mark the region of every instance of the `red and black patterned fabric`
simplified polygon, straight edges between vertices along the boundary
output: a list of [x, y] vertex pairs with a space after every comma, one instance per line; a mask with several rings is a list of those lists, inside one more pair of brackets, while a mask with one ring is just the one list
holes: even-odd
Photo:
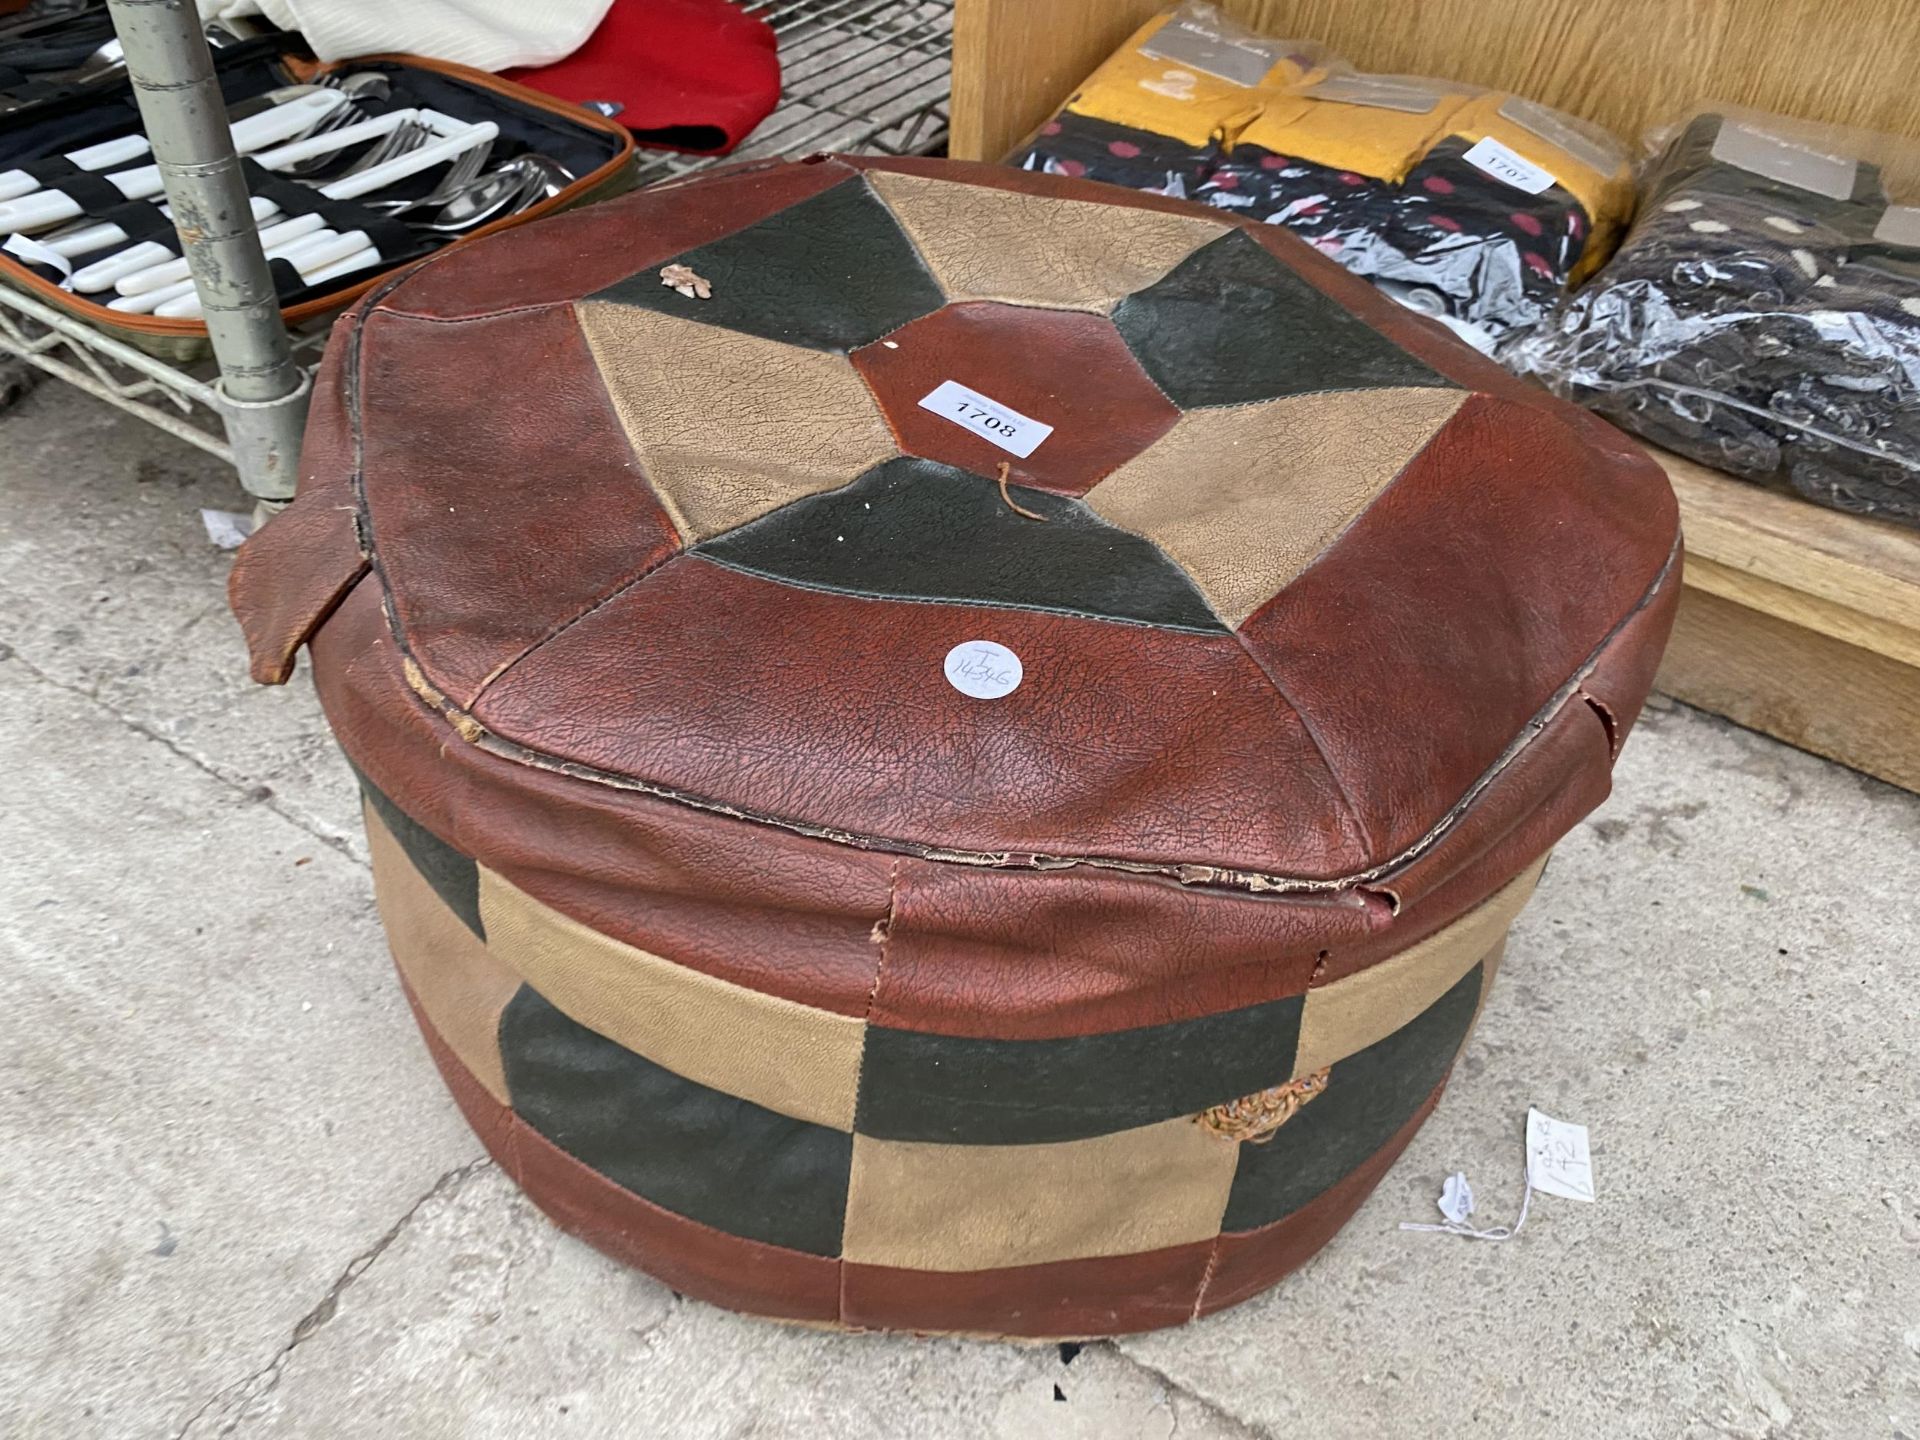
[[[1363, 1200], [1435, 1102], [1550, 845], [1597, 802], [1648, 687], [1678, 592], [1675, 507], [1659, 471], [1601, 421], [1521, 385], [1279, 230], [1187, 203], [993, 167], [863, 157], [753, 166], [643, 192], [413, 270], [376, 291], [336, 332], [316, 397], [298, 499], [242, 551], [232, 588], [260, 680], [285, 681], [303, 643], [332, 726], [363, 782], [379, 903], [408, 993], [449, 1087], [502, 1166], [562, 1225], [689, 1293], [762, 1315], [843, 1325], [1039, 1336], [1104, 1334], [1173, 1324], [1247, 1298], [1308, 1258]], [[1052, 430], [1025, 457], [921, 404], [949, 381]], [[949, 653], [984, 641], [1019, 657], [1019, 684], [979, 699], [949, 677]]]
[[1007, 158], [1020, 168], [1097, 180], [1189, 199], [1287, 227], [1412, 309], [1436, 317], [1487, 353], [1536, 326], [1564, 293], [1604, 261], [1633, 208], [1626, 154], [1612, 138], [1576, 119], [1516, 95], [1489, 93], [1448, 82], [1359, 73], [1314, 45], [1262, 37], [1225, 19], [1210, 5], [1184, 4], [1151, 19], [1080, 85], [1049, 121]]

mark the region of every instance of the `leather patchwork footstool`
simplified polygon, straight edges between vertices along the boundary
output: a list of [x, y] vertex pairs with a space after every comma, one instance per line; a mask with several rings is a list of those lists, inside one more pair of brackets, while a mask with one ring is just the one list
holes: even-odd
[[454, 251], [381, 283], [336, 330], [316, 394], [298, 499], [244, 548], [232, 584], [259, 680], [284, 682], [303, 644], [331, 724], [361, 779], [380, 910], [427, 1045], [472, 1125], [507, 1173], [561, 1226], [695, 1297], [790, 1321], [1035, 1337], [1096, 1335], [1175, 1324], [1248, 1298], [1305, 1261], [1351, 1216], [1435, 1104], [1551, 845], [1608, 794], [1611, 764], [1646, 695], [1679, 590], [1676, 507], [1659, 471], [1607, 425], [1522, 385], [1278, 230], [1165, 198], [1013, 170], [921, 160], [814, 158], [675, 182]]

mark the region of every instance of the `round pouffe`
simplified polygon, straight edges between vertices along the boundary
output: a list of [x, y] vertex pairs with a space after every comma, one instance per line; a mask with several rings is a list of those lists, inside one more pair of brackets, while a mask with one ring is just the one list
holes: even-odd
[[1314, 1254], [1360, 1204], [1435, 1104], [1551, 845], [1607, 795], [1612, 762], [1646, 695], [1679, 590], [1676, 506], [1657, 466], [1603, 423], [1526, 387], [1279, 230], [1157, 196], [981, 165], [820, 157], [669, 184], [466, 247], [382, 282], [336, 329], [316, 392], [297, 501], [245, 547], [232, 580], [257, 679], [284, 682], [303, 644], [329, 720], [361, 781], [380, 912], [428, 1049], [502, 1169], [565, 1229], [697, 1298], [788, 1321], [1018, 1336], [1090, 1336], [1170, 1325], [1247, 1299]]

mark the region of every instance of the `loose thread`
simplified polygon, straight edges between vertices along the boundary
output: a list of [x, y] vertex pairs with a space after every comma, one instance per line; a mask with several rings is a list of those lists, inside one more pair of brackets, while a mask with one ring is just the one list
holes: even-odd
[[1494, 1226], [1483, 1229], [1466, 1222], [1425, 1223], [1401, 1222], [1398, 1229], [1426, 1233], [1446, 1233], [1473, 1239], [1501, 1242], [1515, 1238], [1520, 1232], [1528, 1216], [1533, 1188], [1529, 1180], [1525, 1186], [1522, 1203], [1518, 1216], [1512, 1226]]
[[1009, 490], [1010, 462], [1000, 462], [998, 469], [998, 480], [1000, 495], [1006, 505], [1015, 513], [1023, 517], [1044, 523], [1047, 517], [1025, 508], [1013, 500]]

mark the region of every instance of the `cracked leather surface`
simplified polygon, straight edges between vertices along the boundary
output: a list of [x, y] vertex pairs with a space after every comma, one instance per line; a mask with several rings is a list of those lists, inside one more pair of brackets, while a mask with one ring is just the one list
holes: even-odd
[[[361, 468], [367, 526], [406, 643], [430, 662], [435, 685], [461, 704], [471, 703], [495, 673], [541, 641], [551, 628], [668, 559], [678, 550], [676, 530], [629, 444], [570, 311], [557, 308], [448, 326], [375, 312], [367, 321], [361, 389], [381, 398], [361, 411]], [[461, 374], [464, 384], [418, 383], [422, 375]]]
[[1213, 632], [1222, 628], [1187, 575], [1152, 543], [1108, 525], [1081, 503], [1037, 490], [1010, 487], [1012, 501], [1041, 519], [1018, 515], [1001, 497], [995, 485], [977, 474], [924, 460], [902, 458], [883, 463], [848, 486], [795, 503], [706, 543], [695, 552], [710, 560], [763, 577], [843, 594], [1033, 609]]
[[1315, 733], [1379, 853], [1398, 854], [1436, 823], [1438, 795], [1464, 797], [1583, 664], [1635, 610], [1668, 563], [1678, 526], [1675, 504], [1661, 477], [1628, 470], [1606, 479], [1576, 433], [1546, 413], [1482, 395], [1469, 398], [1445, 428], [1313, 564], [1242, 624], [1238, 633], [1312, 721]]
[[[1143, 306], [1192, 316], [1191, 334], [1144, 346], [1202, 408], [1178, 421], [1197, 458], [1152, 500], [1178, 507], [1208, 476], [1255, 492], [1266, 461], [1238, 467], [1222, 395], [1334, 405], [1329, 383], [1475, 391], [1439, 434], [1240, 625], [1239, 640], [999, 604], [897, 603], [780, 584], [677, 553], [796, 502], [838, 490], [901, 452], [867, 386], [844, 357], [685, 315], [655, 273], [669, 259], [765, 227], [771, 214], [899, 177], [1110, 210], [1123, 219], [1197, 217], [1180, 202], [992, 167], [867, 158], [755, 168], [637, 194], [428, 263], [372, 296], [337, 333], [338, 402], [316, 404], [301, 488], [370, 520], [373, 574], [344, 546], [307, 547], [280, 521], [251, 542], [239, 607], [257, 619], [281, 608], [299, 621], [265, 648], [285, 649], [311, 626], [319, 682], [350, 754], [412, 813], [539, 899], [639, 948], [846, 1014], [872, 1012], [905, 1029], [971, 1024], [1005, 1036], [1088, 1033], [1296, 993], [1326, 935], [1337, 963], [1361, 967], [1478, 903], [1605, 793], [1606, 732], [1592, 705], [1544, 709], [1579, 670], [1621, 727], [1636, 713], [1671, 612], [1674, 508], [1656, 472], [1604, 424], [1528, 389], [1272, 227], [1231, 228], [1148, 288]], [[990, 306], [1036, 324], [951, 356], [1012, 355], [1110, 431], [1101, 371], [1044, 363], [1052, 324], [1100, 318], [1074, 310]], [[1171, 935], [1136, 941], [1124, 965], [1091, 943], [1069, 976], [1022, 958], [1074, 948], [1074, 914], [1090, 904], [1133, 917], [1136, 932], [1213, 925], [1224, 938], [1220, 964]], [[944, 683], [945, 650], [984, 637], [1015, 648], [1028, 677], [1005, 701], [972, 702]], [[1228, 900], [1240, 873], [1330, 884], [1337, 899]], [[1021, 858], [1038, 853], [1158, 867], [1159, 878], [1088, 868], [1039, 876]], [[896, 905], [888, 984], [873, 992], [870, 928]], [[625, 278], [653, 285], [652, 308], [576, 302]], [[420, 381], [458, 368], [489, 403]], [[1011, 856], [1005, 871], [951, 865], [946, 851]], [[594, 818], [586, 850], [546, 809]], [[1079, 482], [1044, 483], [1013, 465], [1015, 486], [1076, 494]], [[956, 462], [992, 486], [993, 450]], [[760, 854], [781, 856], [779, 878], [752, 879]]]
[[[886, 414], [904, 452], [994, 476], [1001, 462], [1010, 464], [1015, 482], [1071, 495], [1081, 493], [1160, 436], [1179, 419], [1179, 410], [1154, 386], [1105, 316], [976, 302], [950, 306], [853, 353], [852, 359]], [[919, 403], [944, 381], [954, 381], [1055, 430], [1023, 458]]]
[[839, 487], [863, 470], [898, 453], [883, 417], [855, 369], [842, 357], [632, 307], [587, 302], [580, 307], [579, 320], [617, 412], [649, 478], [687, 543], [724, 532], [803, 497]]
[[1086, 505], [1111, 523], [1151, 540], [1186, 568], [1223, 622], [1235, 627], [1310, 564], [1448, 422], [1467, 396], [1459, 390], [1393, 388], [1309, 393], [1226, 410], [1188, 413], [1161, 439], [1086, 493]]
[[1019, 305], [1104, 312], [1128, 294], [1154, 284], [1193, 251], [1219, 237], [1226, 226], [1208, 217], [1118, 207], [1091, 201], [1064, 202], [1018, 192], [875, 170], [869, 181], [911, 237], [952, 302], [995, 301]]
[[[473, 712], [489, 732], [621, 775], [670, 776], [679, 787], [733, 806], [926, 845], [1071, 854], [1090, 842], [1123, 859], [1253, 856], [1344, 875], [1365, 852], [1337, 791], [1303, 726], [1234, 638], [1056, 614], [925, 602], [904, 611], [886, 601], [793, 588], [684, 555], [569, 626], [495, 682]], [[1018, 647], [1028, 679], [1006, 699], [985, 705], [958, 692], [944, 675], [945, 656], [956, 644], [999, 636]], [[1243, 801], [1249, 785], [1286, 802], [1249, 808]]]
[[[1270, 227], [1230, 228], [1119, 308], [1191, 316], [1179, 344], [1135, 344], [1207, 404], [1177, 418], [1134, 363], [1100, 364], [1120, 332], [1092, 313], [972, 302], [918, 320], [856, 357], [872, 377], [899, 365], [902, 383], [867, 382], [846, 357], [716, 323], [722, 314], [654, 283], [656, 309], [519, 290], [535, 307], [468, 319], [435, 261], [374, 295], [341, 334], [352, 395], [315, 409], [313, 494], [337, 485], [370, 529], [375, 575], [418, 695], [453, 712], [456, 727], [536, 766], [573, 764], [801, 833], [836, 830], [882, 849], [1057, 854], [1319, 881], [1405, 863], [1473, 797], [1542, 707], [1632, 613], [1664, 565], [1675, 520], [1659, 477], [1603, 424], [1527, 389]], [[918, 563], [933, 527], [903, 513], [871, 522], [885, 553], [837, 596], [742, 574], [679, 553], [689, 544], [742, 545], [753, 521], [801, 527], [806, 507], [894, 457], [917, 417], [952, 433], [922, 447], [990, 484], [1003, 451], [917, 407], [938, 376], [993, 393], [1030, 414], [1058, 401], [1063, 422], [1026, 462], [1008, 458], [1015, 487], [1079, 495], [1152, 542], [1239, 628], [1239, 646], [1178, 629], [1177, 586], [1113, 601], [1140, 550], [1117, 542], [1104, 577], [1076, 527], [1030, 523], [1059, 553], [1023, 564]], [[1193, 212], [1174, 201], [993, 168], [865, 159], [737, 172], [612, 202], [628, 264], [738, 239], [740, 256], [786, 234], [804, 251], [825, 239], [794, 212], [828, 199], [912, 248], [867, 182], [960, 185], [1024, 204], [1068, 202], [1174, 221]], [[985, 709], [944, 684], [941, 659], [953, 644], [987, 638], [1012, 647], [1028, 668], [1020, 691]], [[352, 598], [355, 559], [337, 544], [311, 566], [322, 636]], [[477, 371], [488, 406], [413, 377]], [[1453, 404], [1451, 385], [1472, 398], [1409, 460], [1422, 419]], [[810, 552], [785, 570], [831, 586], [834, 557]], [[278, 529], [299, 564], [290, 522], [254, 541], [268, 575]], [[255, 616], [274, 612], [268, 583], [240, 603]], [[1627, 715], [1637, 709], [1642, 665], [1622, 687]], [[915, 603], [878, 619], [895, 589]], [[608, 272], [583, 265], [575, 292]]]
[[1251, 403], [1309, 391], [1444, 384], [1444, 380], [1386, 337], [1342, 310], [1242, 230], [1235, 230], [1197, 251], [1155, 285], [1123, 300], [1113, 311], [1114, 323], [1149, 375], [1183, 409]]

